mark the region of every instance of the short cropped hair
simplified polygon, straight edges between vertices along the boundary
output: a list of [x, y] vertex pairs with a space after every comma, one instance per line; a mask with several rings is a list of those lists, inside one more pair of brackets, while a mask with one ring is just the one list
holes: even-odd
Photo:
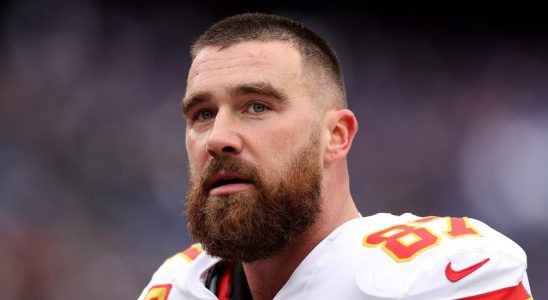
[[213, 46], [228, 47], [241, 42], [252, 41], [276, 41], [287, 42], [293, 44], [303, 58], [303, 60], [321, 68], [324, 73], [332, 80], [338, 90], [340, 104], [346, 107], [346, 95], [343, 77], [339, 61], [335, 52], [327, 42], [316, 33], [301, 23], [281, 16], [258, 13], [245, 13], [226, 18], [214, 24], [201, 35], [191, 47], [191, 58], [194, 60], [199, 51], [208, 46]]

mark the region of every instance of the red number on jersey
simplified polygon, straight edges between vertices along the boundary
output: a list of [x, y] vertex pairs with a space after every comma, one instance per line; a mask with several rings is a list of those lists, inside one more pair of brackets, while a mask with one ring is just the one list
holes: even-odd
[[[430, 222], [443, 219], [439, 217], [431, 216], [408, 222], [407, 224], [398, 224], [370, 234], [366, 235], [363, 240], [363, 245], [369, 247], [376, 247], [380, 245], [382, 250], [389, 254], [392, 258], [398, 262], [404, 262], [409, 261], [421, 253], [437, 245], [442, 238], [431, 231]], [[459, 238], [467, 236], [482, 236], [477, 230], [468, 224], [468, 220], [466, 217], [462, 218], [458, 218], [446, 217], [448, 230], [442, 232], [451, 238]]]
[[420, 227], [400, 224], [393, 226], [366, 236], [364, 237], [363, 244], [364, 246], [375, 247], [380, 244], [382, 249], [398, 262], [403, 262], [411, 260], [417, 255], [430, 248], [438, 244], [440, 238], [424, 227]]
[[451, 238], [457, 238], [465, 236], [481, 236], [477, 230], [468, 224], [468, 218], [465, 217], [461, 218], [447, 217], [449, 230], [444, 233]]

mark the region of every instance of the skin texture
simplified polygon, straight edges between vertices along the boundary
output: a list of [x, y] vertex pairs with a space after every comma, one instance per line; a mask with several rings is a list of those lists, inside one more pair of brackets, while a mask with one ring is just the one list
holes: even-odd
[[[187, 91], [181, 106], [187, 120], [186, 141], [191, 175], [203, 176], [211, 162], [223, 156], [230, 156], [256, 168], [264, 180], [266, 186], [276, 186], [288, 173], [288, 169], [306, 148], [318, 147], [311, 152], [321, 175], [320, 210], [309, 225], [284, 248], [266, 257], [244, 263], [244, 268], [254, 299], [272, 299], [283, 286], [297, 266], [316, 245], [338, 226], [351, 219], [359, 216], [349, 191], [348, 176], [346, 157], [357, 129], [357, 122], [351, 110], [339, 108], [335, 103], [341, 103], [324, 79], [313, 75], [313, 67], [303, 63], [300, 54], [291, 44], [275, 41], [268, 42], [248, 41], [225, 47], [206, 47], [199, 51], [191, 67], [187, 82]], [[237, 184], [209, 190], [210, 196], [227, 196], [243, 193], [253, 194], [257, 188], [252, 184]], [[312, 144], [311, 137], [317, 137]]]

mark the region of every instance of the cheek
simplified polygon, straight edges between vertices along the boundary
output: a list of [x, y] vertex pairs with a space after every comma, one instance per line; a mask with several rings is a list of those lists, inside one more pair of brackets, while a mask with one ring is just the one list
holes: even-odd
[[311, 134], [312, 127], [313, 125], [306, 121], [307, 120], [295, 120], [292, 122], [284, 122], [282, 126], [277, 130], [272, 133], [274, 141], [285, 148], [278, 148], [279, 150], [288, 149], [300, 148], [309, 141]]
[[194, 169], [198, 168], [202, 164], [204, 159], [201, 158], [205, 155], [207, 160], [207, 152], [205, 151], [206, 147], [200, 143], [200, 140], [196, 134], [191, 134], [193, 133], [187, 131], [185, 141], [188, 158], [190, 168]]
[[290, 163], [295, 154], [303, 149], [309, 143], [311, 135], [311, 125], [303, 121], [294, 123], [288, 122], [274, 129], [269, 130], [268, 134], [262, 135], [265, 150], [269, 153], [269, 157], [274, 165], [279, 165], [280, 167], [275, 169], [282, 169]]

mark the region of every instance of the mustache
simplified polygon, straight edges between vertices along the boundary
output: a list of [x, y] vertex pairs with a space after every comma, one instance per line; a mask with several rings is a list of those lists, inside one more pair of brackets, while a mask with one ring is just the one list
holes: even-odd
[[214, 175], [215, 175], [221, 171], [227, 171], [225, 172], [235, 173], [241, 176], [249, 179], [251, 183], [256, 184], [259, 179], [259, 171], [257, 167], [250, 163], [241, 159], [230, 156], [222, 156], [213, 158], [201, 174], [199, 179], [197, 183], [202, 190], [202, 191], [207, 192], [209, 189], [208, 185]]

